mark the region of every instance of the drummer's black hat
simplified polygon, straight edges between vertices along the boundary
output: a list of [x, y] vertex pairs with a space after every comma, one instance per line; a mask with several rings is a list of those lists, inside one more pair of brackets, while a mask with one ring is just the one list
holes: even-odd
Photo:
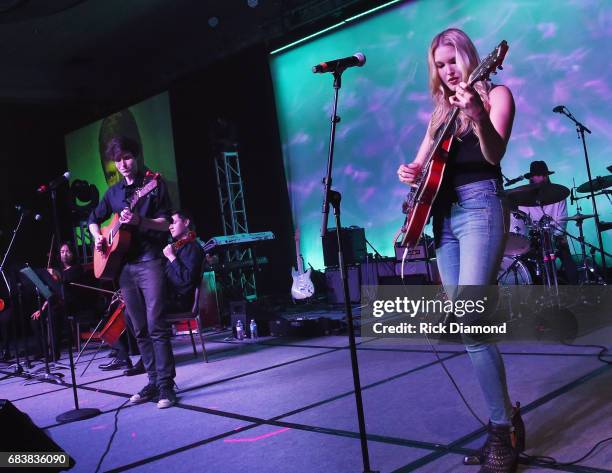
[[549, 171], [546, 162], [542, 161], [533, 161], [530, 165], [530, 172], [523, 176], [528, 179], [535, 175], [541, 176], [542, 175], [550, 175], [554, 173], [554, 171]]

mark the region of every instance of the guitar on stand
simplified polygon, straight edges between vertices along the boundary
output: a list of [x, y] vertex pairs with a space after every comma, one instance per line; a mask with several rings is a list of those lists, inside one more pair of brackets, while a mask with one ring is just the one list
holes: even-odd
[[[417, 176], [401, 208], [406, 215], [404, 224], [398, 233], [402, 234], [401, 246], [408, 249], [416, 246], [420, 239], [431, 212], [433, 204], [441, 185], [454, 136], [452, 131], [454, 127], [455, 120], [459, 112], [459, 108], [454, 108], [444, 123], [424, 161], [420, 172]], [[469, 76], [468, 84], [471, 88], [476, 82], [488, 80], [489, 76], [496, 73], [497, 69], [502, 69], [502, 64], [508, 49], [508, 43], [504, 40], [483, 60]]]
[[297, 261], [297, 269], [292, 268], [292, 274], [293, 281], [291, 291], [292, 298], [295, 300], [302, 300], [313, 296], [314, 292], [314, 286], [311, 279], [311, 268], [304, 272], [304, 263], [300, 248], [300, 238], [299, 229], [296, 229], [295, 238]]
[[[110, 223], [101, 229], [101, 233], [105, 240], [104, 251], [94, 251], [94, 274], [96, 278], [114, 280], [118, 275], [122, 265], [124, 257], [128, 250], [131, 242], [131, 230], [127, 229], [120, 221], [120, 216], [116, 213], [112, 218]], [[158, 185], [159, 173], [153, 173], [148, 170], [144, 185], [133, 194], [127, 207], [130, 211], [134, 212], [141, 199], [154, 190]]]

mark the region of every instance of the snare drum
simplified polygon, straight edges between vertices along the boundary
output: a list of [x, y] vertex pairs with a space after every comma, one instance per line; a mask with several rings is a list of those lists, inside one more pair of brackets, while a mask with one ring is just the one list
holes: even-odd
[[504, 252], [504, 256], [518, 256], [527, 253], [530, 249], [529, 230], [531, 226], [531, 222], [529, 215], [519, 210], [516, 210], [511, 212], [510, 227]]

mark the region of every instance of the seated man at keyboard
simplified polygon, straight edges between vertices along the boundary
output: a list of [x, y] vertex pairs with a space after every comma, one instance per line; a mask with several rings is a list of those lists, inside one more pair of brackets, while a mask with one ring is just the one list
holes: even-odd
[[196, 239], [195, 228], [191, 214], [184, 210], [177, 210], [172, 215], [172, 222], [169, 228], [172, 237], [174, 241], [163, 249], [163, 253], [167, 260], [165, 266], [167, 297], [165, 313], [187, 312], [191, 310], [194, 302], [194, 293], [202, 278], [202, 269], [204, 257], [204, 251]]

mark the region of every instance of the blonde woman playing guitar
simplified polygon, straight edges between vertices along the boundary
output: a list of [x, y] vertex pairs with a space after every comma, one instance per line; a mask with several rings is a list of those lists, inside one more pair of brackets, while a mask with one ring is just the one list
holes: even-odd
[[[515, 110], [513, 96], [507, 87], [495, 86], [488, 81], [489, 74], [501, 66], [507, 47], [505, 40], [481, 63], [475, 46], [463, 31], [450, 28], [433, 37], [428, 53], [429, 81], [434, 107], [428, 129], [413, 163], [400, 165], [397, 173], [400, 181], [412, 187], [405, 206], [407, 215], [403, 240], [409, 246], [415, 244], [431, 212], [438, 267], [442, 281], [451, 299], [457, 298], [457, 286], [487, 285], [494, 284], [501, 260], [507, 234], [505, 224], [506, 211], [502, 202], [501, 163], [511, 133]], [[504, 364], [496, 345], [465, 337], [464, 341], [490, 412], [489, 438], [480, 458], [482, 473], [501, 473], [515, 471], [524, 439], [519, 435], [522, 424], [518, 413], [514, 413], [508, 394]], [[433, 180], [428, 189], [426, 183]]]

